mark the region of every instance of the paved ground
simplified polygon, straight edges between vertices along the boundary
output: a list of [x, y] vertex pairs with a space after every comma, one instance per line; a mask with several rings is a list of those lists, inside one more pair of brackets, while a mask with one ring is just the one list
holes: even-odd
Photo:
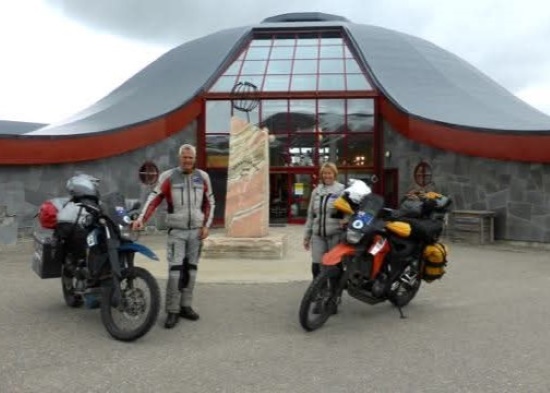
[[[202, 318], [197, 322], [182, 321], [173, 331], [162, 328], [163, 319], [141, 340], [128, 344], [112, 340], [103, 328], [97, 310], [69, 309], [63, 304], [59, 280], [40, 280], [29, 268], [30, 250], [27, 244], [0, 252], [0, 392], [305, 392], [550, 392], [550, 310], [550, 259], [548, 252], [498, 246], [476, 247], [452, 244], [448, 274], [439, 282], [423, 286], [417, 297], [406, 310], [407, 319], [399, 319], [397, 311], [387, 304], [368, 306], [345, 296], [340, 314], [330, 319], [322, 329], [312, 333], [303, 332], [297, 320], [298, 305], [310, 278], [307, 254], [299, 250], [299, 238], [286, 261], [255, 261], [202, 260], [196, 295], [196, 307]], [[161, 236], [146, 236], [142, 240], [160, 253], [164, 243]], [[159, 284], [164, 288], [163, 263], [157, 263]], [[294, 240], [300, 234], [297, 228], [275, 229], [287, 231]]]

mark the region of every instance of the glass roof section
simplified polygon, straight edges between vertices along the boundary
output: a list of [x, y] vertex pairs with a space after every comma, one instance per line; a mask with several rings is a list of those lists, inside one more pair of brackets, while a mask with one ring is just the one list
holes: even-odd
[[291, 33], [281, 32], [272, 34], [257, 35], [241, 53], [239, 57], [229, 66], [213, 85], [209, 92], [222, 93], [228, 93], [239, 82], [248, 82], [257, 86], [259, 91], [265, 92], [330, 91], [369, 91], [373, 90], [363, 71], [344, 40], [341, 33]]

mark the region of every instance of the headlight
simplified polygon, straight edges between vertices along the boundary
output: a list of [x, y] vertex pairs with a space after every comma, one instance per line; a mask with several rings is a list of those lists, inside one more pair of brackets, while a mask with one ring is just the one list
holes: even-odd
[[362, 238], [363, 234], [361, 232], [353, 230], [348, 229], [346, 232], [346, 241], [350, 244], [355, 244], [359, 243]]
[[131, 231], [129, 226], [124, 226], [119, 224], [119, 229], [122, 237], [126, 238], [130, 238], [131, 236]]

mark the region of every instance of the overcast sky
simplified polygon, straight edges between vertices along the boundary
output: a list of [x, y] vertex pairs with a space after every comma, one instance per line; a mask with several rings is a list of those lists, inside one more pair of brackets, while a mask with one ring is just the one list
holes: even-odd
[[472, 64], [511, 92], [550, 116], [550, 3], [546, 0], [476, 0], [447, 1], [437, 0], [241, 0], [1, 0], [0, 6], [0, 119], [48, 123], [60, 120], [85, 108], [100, 99], [166, 51], [187, 41], [226, 28], [260, 23], [266, 17], [289, 12], [322, 12], [341, 15], [356, 23], [372, 24], [420, 37], [454, 53]]

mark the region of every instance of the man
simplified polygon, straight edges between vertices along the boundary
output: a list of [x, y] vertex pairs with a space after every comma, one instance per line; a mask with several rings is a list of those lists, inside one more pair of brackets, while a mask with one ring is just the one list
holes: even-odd
[[166, 171], [160, 175], [158, 183], [149, 196], [140, 215], [133, 224], [133, 230], [143, 229], [144, 224], [152, 215], [161, 202], [165, 199], [167, 206], [166, 224], [168, 228], [167, 251], [167, 258], [169, 266], [169, 274], [166, 292], [166, 307], [167, 317], [164, 328], [170, 329], [176, 325], [180, 317], [192, 320], [198, 320], [199, 316], [191, 306], [202, 242], [208, 235], [209, 228], [212, 224], [215, 202], [210, 179], [208, 173], [195, 168], [196, 150], [194, 146], [185, 143], [179, 150], [179, 156], [180, 166]]

